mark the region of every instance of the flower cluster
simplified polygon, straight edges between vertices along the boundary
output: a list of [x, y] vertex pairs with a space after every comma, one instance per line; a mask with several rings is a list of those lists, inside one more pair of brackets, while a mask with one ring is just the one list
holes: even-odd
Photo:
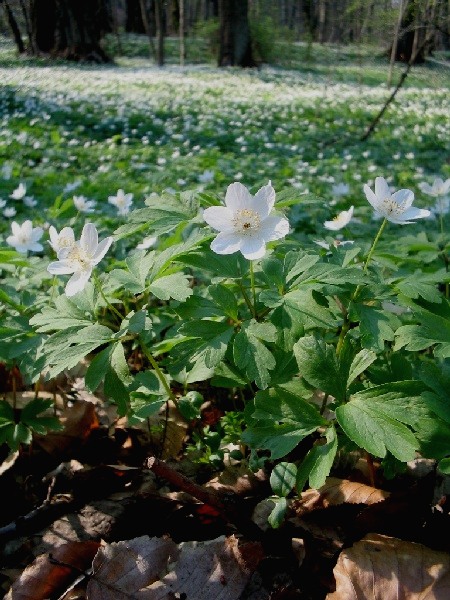
[[49, 264], [47, 268], [48, 272], [54, 275], [63, 275], [70, 274], [72, 275], [65, 287], [65, 295], [72, 296], [83, 290], [92, 273], [93, 267], [99, 263], [105, 255], [112, 243], [113, 237], [108, 237], [99, 242], [97, 228], [91, 223], [86, 223], [83, 228], [81, 236], [79, 241], [75, 241], [74, 230], [68, 227], [63, 228], [59, 234], [54, 227], [50, 228], [50, 242], [53, 248], [57, 253], [58, 260]]

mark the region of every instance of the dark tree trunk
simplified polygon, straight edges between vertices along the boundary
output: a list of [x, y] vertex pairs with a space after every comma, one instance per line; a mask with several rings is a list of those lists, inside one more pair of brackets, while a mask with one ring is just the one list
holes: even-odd
[[[418, 5], [414, 2], [409, 2], [403, 16], [400, 27], [395, 55], [395, 61], [408, 63], [412, 60], [412, 64], [420, 64], [425, 61], [426, 49], [423, 45], [418, 53], [417, 49], [420, 45], [419, 37], [421, 34], [418, 28], [419, 24], [418, 13]], [[392, 49], [388, 52], [391, 53]]]
[[105, 53], [100, 45], [100, 40], [105, 31], [109, 29], [108, 17], [105, 5], [102, 0], [31, 0], [31, 26], [33, 41], [33, 46], [35, 53], [43, 53], [73, 61], [109, 62], [110, 58]]
[[127, 32], [138, 33], [142, 34], [146, 33], [145, 24], [143, 20], [140, 0], [126, 0], [126, 16], [125, 29]]
[[165, 28], [164, 17], [164, 9], [163, 0], [155, 0], [155, 16], [157, 32], [157, 62], [158, 66], [162, 67], [165, 61], [164, 50], [164, 32]]
[[251, 38], [248, 17], [248, 0], [219, 0], [220, 40], [219, 60], [218, 61], [219, 66], [229, 66], [252, 67], [256, 66], [252, 53]]
[[2, 4], [6, 15], [6, 17], [19, 53], [24, 53], [25, 49], [25, 46], [23, 41], [21, 35], [17, 22], [13, 13], [7, 1], [8, 0], [0, 0], [0, 4]]

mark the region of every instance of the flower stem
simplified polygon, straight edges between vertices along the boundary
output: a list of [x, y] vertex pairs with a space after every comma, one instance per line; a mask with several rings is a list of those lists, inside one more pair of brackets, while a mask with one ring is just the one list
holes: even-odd
[[254, 273], [253, 262], [254, 261], [250, 260], [250, 279], [252, 292], [253, 302], [253, 313], [256, 318], [256, 295], [255, 282]]
[[382, 234], [387, 223], [388, 222], [386, 218], [385, 217], [373, 242], [368, 254], [366, 260], [364, 264], [363, 271], [366, 272], [370, 261], [376, 246]]
[[108, 307], [120, 320], [121, 323], [123, 319], [123, 318], [121, 314], [119, 312], [109, 301], [106, 297], [103, 291], [101, 283], [98, 277], [94, 271], [93, 276], [94, 282], [96, 286], [98, 291]]
[[[385, 228], [388, 221], [385, 217], [375, 237], [366, 259], [364, 263], [363, 270], [364, 274], [367, 272], [368, 266], [374, 252], [376, 246]], [[336, 348], [336, 353], [339, 357], [341, 351], [345, 336], [350, 328], [350, 322], [348, 316], [348, 308], [344, 313], [344, 322], [342, 326]], [[350, 299], [350, 304], [356, 300], [361, 290], [362, 286], [360, 283], [356, 288]]]
[[238, 284], [245, 302], [249, 310], [254, 318], [255, 318], [255, 310], [241, 281], [239, 281]]
[[163, 386], [169, 397], [174, 403], [178, 408], [178, 403], [175, 395], [172, 391], [164, 375], [152, 354], [143, 341], [142, 338], [139, 338], [139, 342], [143, 352], [153, 368], [158, 378]]

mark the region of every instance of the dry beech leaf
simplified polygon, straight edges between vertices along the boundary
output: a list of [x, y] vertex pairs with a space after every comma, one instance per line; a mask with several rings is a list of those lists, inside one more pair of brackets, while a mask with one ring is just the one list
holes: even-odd
[[19, 579], [15, 581], [4, 600], [44, 600], [61, 596], [78, 576], [80, 571], [88, 570], [99, 547], [99, 543], [91, 541], [73, 542], [62, 545], [51, 552], [54, 560], [75, 567], [64, 566], [50, 561], [48, 553], [39, 556], [24, 570]]
[[244, 465], [233, 465], [225, 467], [219, 476], [206, 483], [205, 486], [216, 490], [220, 492], [230, 492], [243, 496], [258, 493], [264, 485], [268, 486], [268, 480], [263, 471], [261, 470], [255, 473]]
[[88, 600], [125, 600], [131, 597], [135, 600], [174, 600], [176, 593], [197, 600], [237, 600], [263, 555], [260, 544], [248, 543], [238, 547], [238, 541], [234, 536], [205, 542], [185, 542], [178, 546], [169, 540], [144, 537], [129, 541], [107, 545], [99, 551], [94, 561], [94, 576], [88, 584], [87, 593]]
[[391, 493], [361, 483], [337, 478], [329, 477], [321, 488], [317, 489], [309, 489], [302, 493], [299, 501], [295, 502], [294, 511], [299, 515], [318, 509], [345, 504], [362, 504], [371, 505], [382, 501], [389, 497]]
[[94, 575], [88, 584], [87, 593], [88, 600], [119, 600], [127, 598], [132, 594], [152, 583], [164, 574], [169, 560], [178, 554], [178, 546], [169, 539], [143, 536], [132, 540], [109, 544], [100, 549], [94, 559], [93, 564]]
[[327, 595], [326, 600], [448, 600], [450, 596], [450, 554], [433, 550], [423, 545], [376, 534], [370, 534], [341, 553], [334, 571], [336, 582], [336, 591]]
[[251, 575], [263, 557], [262, 547], [257, 543], [249, 543], [239, 546], [237, 538], [231, 536], [205, 542], [187, 542], [180, 544], [181, 550], [180, 557], [167, 575], [162, 579], [136, 595], [136, 600], [172, 600], [177, 597], [191, 598], [197, 600], [238, 600], [244, 589]]

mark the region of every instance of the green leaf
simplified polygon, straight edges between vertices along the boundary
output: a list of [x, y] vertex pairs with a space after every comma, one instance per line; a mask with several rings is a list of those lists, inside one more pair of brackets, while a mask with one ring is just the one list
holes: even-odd
[[150, 292], [154, 294], [158, 298], [162, 300], [168, 300], [171, 298], [183, 302], [194, 293], [190, 285], [190, 281], [188, 277], [182, 273], [175, 273], [173, 274], [161, 277], [153, 281], [149, 288]]
[[234, 332], [234, 328], [227, 323], [209, 320], [194, 320], [186, 323], [180, 327], [179, 332], [186, 336], [191, 337], [195, 339], [195, 343], [188, 346], [186, 352], [182, 342], [177, 349], [177, 356], [186, 362], [195, 363], [202, 357], [206, 365], [209, 369], [214, 367], [224, 358], [229, 343]]
[[414, 299], [421, 297], [430, 302], [436, 303], [440, 303], [442, 299], [442, 294], [438, 289], [438, 284], [444, 282], [448, 275], [444, 268], [432, 273], [424, 273], [421, 271], [416, 271], [399, 281], [396, 285], [397, 290], [405, 296]]
[[235, 337], [233, 347], [233, 356], [236, 366], [244, 370], [247, 376], [250, 381], [255, 381], [256, 385], [261, 389], [267, 388], [270, 382], [270, 370], [274, 369], [276, 365], [276, 361], [273, 355], [261, 340], [266, 341], [275, 341], [277, 332], [275, 327], [270, 323], [258, 323], [252, 320], [249, 325], [245, 326]]
[[276, 387], [268, 390], [258, 392], [255, 397], [254, 410], [251, 414], [249, 427], [242, 435], [243, 441], [252, 448], [270, 450], [273, 460], [281, 458], [293, 450], [304, 437], [313, 432], [319, 427], [327, 424], [316, 407], [300, 397], [280, 387]]
[[336, 418], [347, 436], [357, 444], [375, 456], [384, 457], [389, 450], [398, 460], [407, 462], [415, 457], [415, 451], [419, 449], [419, 442], [407, 424], [416, 430], [420, 429], [420, 420], [430, 415], [421, 397], [425, 387], [419, 382], [413, 381], [405, 381], [386, 384], [367, 389], [353, 395], [348, 403], [336, 409]]
[[295, 344], [293, 349], [299, 368], [301, 376], [310, 384], [328, 394], [332, 395], [339, 401], [344, 401], [346, 396], [346, 385], [347, 379], [342, 376], [340, 370], [334, 346], [325, 343], [324, 341], [313, 336], [308, 336], [301, 339]]
[[238, 320], [238, 307], [236, 297], [234, 293], [228, 288], [225, 285], [219, 284], [208, 287], [208, 291], [211, 297], [214, 302], [223, 312], [227, 316], [234, 320]]
[[268, 521], [272, 528], [276, 529], [276, 528], [280, 527], [284, 520], [286, 514], [287, 508], [287, 501], [285, 497], [277, 498], [272, 497], [271, 499], [274, 503], [274, 507], [268, 517]]
[[360, 350], [353, 359], [349, 369], [346, 386], [349, 387], [352, 382], [360, 375], [376, 360], [377, 356], [372, 350], [364, 349]]
[[361, 340], [361, 345], [366, 348], [370, 348], [374, 350], [383, 350], [385, 341], [394, 341], [394, 330], [398, 321], [393, 315], [389, 315], [380, 309], [360, 303], [352, 305], [349, 315], [351, 320], [360, 323], [359, 327]]
[[278, 496], [287, 497], [295, 485], [297, 472], [297, 468], [294, 463], [284, 462], [279, 462], [274, 468], [270, 476], [270, 484], [274, 493]]
[[438, 468], [440, 472], [446, 475], [450, 475], [450, 458], [443, 458], [438, 464]]
[[326, 479], [329, 475], [338, 449], [338, 441], [335, 429], [332, 426], [327, 429], [326, 436], [326, 443], [316, 443], [308, 452], [298, 469], [297, 475], [296, 486], [299, 493], [303, 490], [305, 484], [308, 479], [310, 487], [317, 489], [324, 485]]

